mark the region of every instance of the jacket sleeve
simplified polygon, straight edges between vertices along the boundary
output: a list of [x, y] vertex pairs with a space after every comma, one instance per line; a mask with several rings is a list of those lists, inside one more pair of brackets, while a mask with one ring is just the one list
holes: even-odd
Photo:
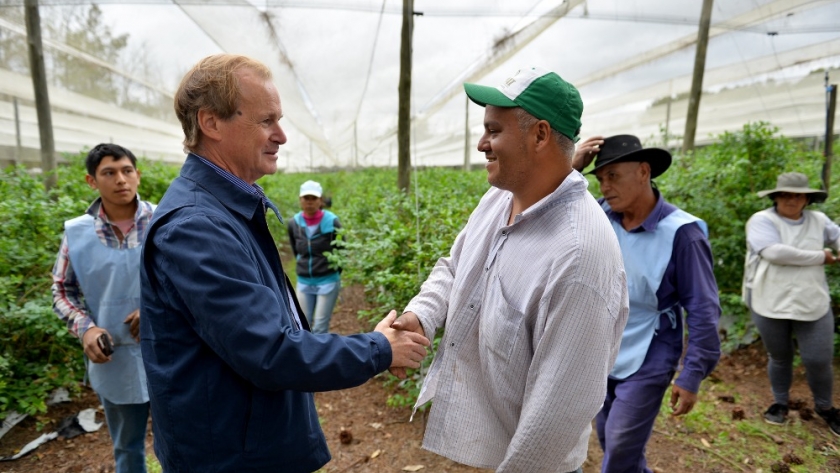
[[688, 342], [682, 370], [675, 382], [680, 387], [694, 393], [698, 392], [702, 380], [712, 372], [720, 357], [720, 339], [718, 333], [718, 325], [721, 312], [717, 286], [713, 271], [713, 261], [710, 244], [698, 226], [693, 223], [679, 228], [675, 241], [673, 261], [677, 268], [676, 288], [679, 295], [679, 304], [687, 310], [686, 321], [688, 332]]
[[336, 217], [333, 223], [334, 227], [333, 235], [332, 236], [331, 245], [333, 249], [332, 251], [339, 251], [343, 248], [343, 244], [338, 238], [338, 234], [342, 228], [342, 225], [339, 219]]
[[292, 217], [287, 225], [287, 228], [290, 245], [292, 252], [293, 256], [297, 257], [296, 244], [295, 230], [296, 224]]
[[182, 319], [188, 324], [187, 333], [194, 333], [208, 349], [241, 376], [259, 388], [267, 390], [291, 390], [311, 392], [349, 388], [359, 385], [390, 366], [392, 353], [385, 335], [376, 332], [347, 336], [332, 334], [314, 334], [296, 327], [288, 305], [278, 297], [273, 281], [284, 277], [269, 274], [266, 256], [242, 229], [221, 218], [194, 214], [165, 224], [146, 241], [145, 263], [157, 282], [152, 284], [173, 324]]

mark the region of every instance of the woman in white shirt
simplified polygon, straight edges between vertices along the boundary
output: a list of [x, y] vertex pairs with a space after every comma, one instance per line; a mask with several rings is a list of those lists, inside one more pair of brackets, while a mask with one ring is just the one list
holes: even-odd
[[809, 203], [825, 201], [826, 191], [809, 188], [807, 175], [799, 173], [785, 173], [778, 176], [776, 188], [758, 192], [759, 197], [770, 197], [774, 206], [754, 214], [746, 224], [747, 253], [745, 269], [744, 296], [769, 356], [768, 371], [774, 402], [763, 416], [768, 423], [782, 425], [786, 421], [788, 398], [792, 380], [795, 335], [817, 412], [827, 423], [832, 433], [840, 437], [840, 411], [832, 406], [832, 367], [834, 320], [824, 267], [838, 261], [830, 248], [840, 249], [840, 228], [822, 212], [804, 209]]

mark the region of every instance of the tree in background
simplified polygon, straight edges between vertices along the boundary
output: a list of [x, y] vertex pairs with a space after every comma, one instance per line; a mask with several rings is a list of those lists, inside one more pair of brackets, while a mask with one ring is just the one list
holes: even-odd
[[[120, 57], [128, 42], [129, 34], [115, 36], [109, 26], [103, 23], [102, 12], [96, 4], [92, 4], [86, 11], [76, 8], [71, 9], [69, 15], [63, 17], [57, 28], [53, 27], [55, 36], [54, 40], [63, 42], [70, 46], [111, 64], [117, 64]], [[52, 52], [51, 57], [52, 80], [54, 84], [72, 91], [107, 102], [119, 104], [120, 89], [111, 72], [74, 56], [60, 52]]]
[[[25, 38], [4, 28], [0, 28], [0, 68], [6, 69], [23, 74], [28, 74], [29, 68], [29, 63], [27, 47]], [[9, 0], [0, 0], [0, 18], [18, 25], [25, 25], [23, 7], [14, 8], [8, 6]]]
[[[150, 83], [162, 83], [159, 72], [143, 46], [129, 47], [129, 33], [117, 35], [107, 23], [99, 6], [92, 4], [87, 6], [56, 7], [42, 8], [42, 34], [44, 38], [66, 45], [90, 55], [109, 64], [113, 64], [133, 76]], [[170, 98], [141, 84], [73, 55], [46, 47], [45, 54], [48, 77], [51, 85], [71, 91], [153, 117], [174, 120]], [[25, 36], [0, 28], [0, 67], [22, 74], [29, 74], [29, 67]], [[24, 26], [23, 8], [6, 6], [0, 9], [0, 18], [17, 25]], [[1, 7], [10, 0], [0, 0]]]

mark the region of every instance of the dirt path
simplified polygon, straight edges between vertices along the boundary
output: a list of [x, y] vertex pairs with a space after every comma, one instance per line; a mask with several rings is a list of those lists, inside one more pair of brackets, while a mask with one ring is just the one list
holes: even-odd
[[[840, 438], [831, 436], [821, 419], [803, 420], [805, 416], [793, 411], [788, 427], [773, 427], [760, 422], [762, 412], [771, 401], [765, 369], [767, 356], [758, 344], [724, 357], [712, 377], [704, 383], [696, 413], [680, 419], [661, 414], [648, 447], [649, 464], [659, 473], [724, 473], [789, 471], [815, 473], [840, 473]], [[322, 473], [361, 472], [401, 472], [405, 467], [422, 466], [421, 472], [438, 473], [489, 472], [458, 464], [419, 448], [423, 433], [423, 416], [409, 423], [410, 410], [389, 408], [386, 403], [389, 393], [384, 384], [387, 375], [380, 376], [355, 389], [315, 394], [316, 403], [333, 458], [323, 469]], [[106, 473], [114, 471], [109, 438], [105, 426], [100, 431], [68, 440], [58, 439], [42, 446], [31, 454], [17, 461], [0, 463], [0, 473]], [[98, 406], [96, 395], [85, 388], [80, 398], [51, 408], [46, 415], [24, 420], [0, 441], [0, 456], [9, 455], [42, 433], [52, 431], [61, 419], [84, 408]], [[332, 331], [345, 334], [361, 332], [364, 328], [355, 317], [356, 310], [363, 306], [361, 289], [352, 287], [344, 289], [331, 326]], [[791, 398], [806, 400], [805, 405], [810, 407], [810, 396], [802, 368], [797, 366]], [[594, 435], [590, 439], [589, 457], [584, 465], [584, 473], [600, 472], [601, 453]], [[781, 465], [783, 455], [805, 456], [809, 452], [823, 460], [825, 464]], [[835, 405], [840, 405], [840, 365], [835, 370]], [[731, 420], [734, 410], [742, 410], [745, 421]], [[152, 434], [147, 438], [148, 454], [152, 452]]]

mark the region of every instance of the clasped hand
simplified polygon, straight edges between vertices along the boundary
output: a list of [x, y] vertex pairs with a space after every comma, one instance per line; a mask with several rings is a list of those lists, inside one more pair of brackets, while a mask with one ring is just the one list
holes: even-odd
[[[421, 362], [426, 355], [426, 347], [430, 346], [430, 342], [426, 337], [415, 315], [410, 312], [396, 319], [396, 311], [392, 310], [384, 319], [377, 324], [375, 331], [379, 332], [386, 336], [391, 346], [392, 354], [392, 362], [389, 368], [390, 372], [402, 380], [406, 377], [406, 368], [419, 368]], [[409, 321], [405, 316], [409, 314], [414, 315], [413, 322]]]

